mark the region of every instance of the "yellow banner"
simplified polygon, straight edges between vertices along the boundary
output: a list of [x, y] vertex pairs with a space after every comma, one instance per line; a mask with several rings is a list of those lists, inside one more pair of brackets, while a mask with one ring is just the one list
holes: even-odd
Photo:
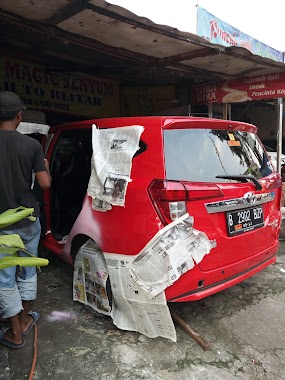
[[3, 56], [0, 60], [0, 90], [12, 91], [18, 94], [28, 109], [39, 109], [43, 111], [64, 112], [69, 114], [94, 118], [103, 117], [120, 116], [119, 81], [105, 79], [89, 76], [73, 75], [71, 76], [54, 74], [48, 71], [45, 66], [15, 59]]

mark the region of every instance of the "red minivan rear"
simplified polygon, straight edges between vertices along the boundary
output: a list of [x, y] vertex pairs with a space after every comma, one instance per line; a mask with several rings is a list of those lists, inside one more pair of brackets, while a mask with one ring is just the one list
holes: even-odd
[[[217, 289], [221, 289], [240, 281], [274, 261], [278, 243], [280, 212], [280, 176], [273, 169], [266, 153], [256, 134], [256, 128], [250, 125], [208, 119], [206, 122], [201, 120], [191, 123], [171, 123], [163, 130], [165, 168], [165, 181], [153, 181], [150, 192], [158, 214], [164, 224], [187, 212], [194, 217], [194, 225], [196, 229], [203, 231], [214, 244], [215, 248], [194, 268], [179, 279], [177, 283], [166, 291], [168, 299], [181, 301], [199, 299]], [[172, 214], [175, 209], [173, 219]]]
[[[280, 228], [281, 177], [275, 171], [257, 135], [257, 128], [249, 124], [224, 120], [189, 117], [139, 117], [129, 118], [102, 119], [70, 124], [53, 130], [58, 141], [53, 141], [48, 152], [52, 169], [56, 168], [57, 148], [62, 140], [69, 138], [76, 143], [80, 141], [80, 133], [85, 136], [81, 148], [84, 153], [91, 149], [91, 129], [93, 123], [102, 129], [141, 125], [145, 128], [141, 136], [140, 148], [132, 160], [131, 181], [127, 188], [125, 207], [114, 206], [111, 210], [103, 213], [92, 209], [92, 199], [86, 195], [82, 208], [71, 231], [63, 230], [68, 235], [66, 245], [59, 244], [55, 232], [56, 222], [48, 221], [49, 230], [44, 241], [44, 245], [70, 262], [73, 249], [83, 237], [94, 240], [102, 252], [129, 255], [137, 255], [160, 229], [187, 213], [194, 218], [194, 228], [206, 234], [211, 243], [212, 249], [201, 261], [165, 290], [167, 301], [194, 301], [215, 293], [240, 282], [275, 262]], [[49, 215], [58, 215], [52, 203], [57, 191], [55, 180], [50, 198], [45, 197]], [[84, 169], [80, 162], [81, 169], [74, 174], [74, 182], [87, 189], [87, 180], [80, 177]], [[74, 198], [67, 209], [71, 209], [75, 202]], [[68, 193], [62, 199], [68, 200]], [[68, 186], [68, 191], [72, 190], [73, 186]]]

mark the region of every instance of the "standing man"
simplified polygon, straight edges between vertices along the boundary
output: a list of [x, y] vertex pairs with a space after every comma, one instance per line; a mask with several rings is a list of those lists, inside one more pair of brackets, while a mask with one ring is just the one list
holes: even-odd
[[[21, 110], [25, 109], [20, 99], [15, 93], [5, 91], [0, 93], [0, 213], [21, 206], [34, 208], [34, 216], [38, 218], [33, 222], [26, 218], [9, 227], [0, 230], [0, 234], [17, 234], [21, 237], [28, 252], [37, 256], [41, 229], [39, 219], [39, 209], [31, 189], [33, 170], [41, 189], [48, 189], [51, 184], [51, 180], [48, 163], [44, 158], [42, 147], [38, 141], [16, 131], [18, 126], [22, 119]], [[37, 276], [35, 267], [22, 267], [19, 273], [16, 267], [11, 267], [0, 271], [0, 317], [7, 318], [10, 323], [10, 328], [0, 332], [0, 344], [13, 349], [18, 349], [24, 346], [23, 336], [29, 332], [39, 318], [39, 313], [31, 310], [31, 302], [36, 299], [37, 287]], [[24, 252], [19, 251], [19, 256], [27, 256]]]

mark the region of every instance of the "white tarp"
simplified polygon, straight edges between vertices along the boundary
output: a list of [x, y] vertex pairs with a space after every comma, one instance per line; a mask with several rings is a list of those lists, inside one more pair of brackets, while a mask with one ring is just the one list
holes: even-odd
[[176, 332], [166, 301], [164, 291], [152, 300], [149, 299], [144, 292], [132, 278], [128, 269], [132, 256], [104, 253], [110, 278], [113, 297], [112, 316], [114, 324], [120, 329], [132, 331], [136, 331], [149, 337], [154, 338], [159, 336], [164, 337], [176, 342]]
[[189, 216], [189, 214], [185, 214], [162, 229], [154, 236], [138, 255], [133, 258], [129, 269], [132, 276], [148, 296], [150, 298], [155, 297], [176, 281], [184, 273], [194, 267], [194, 265], [200, 263], [204, 256], [215, 246], [215, 242], [211, 242], [205, 233], [197, 230], [193, 229], [194, 218]]
[[124, 206], [126, 193], [128, 182], [131, 181], [130, 176], [132, 164], [132, 159], [135, 153], [139, 148], [139, 139], [145, 127], [136, 125], [126, 127], [103, 129], [98, 129], [93, 124], [92, 136], [93, 156], [91, 162], [91, 175], [88, 186], [87, 194], [93, 198], [92, 205], [93, 209], [100, 211], [106, 211], [111, 209], [111, 205]]
[[17, 130], [19, 133], [26, 134], [30, 134], [37, 133], [45, 135], [47, 135], [50, 128], [50, 126], [43, 124], [33, 123], [25, 122], [21, 122], [17, 128]]

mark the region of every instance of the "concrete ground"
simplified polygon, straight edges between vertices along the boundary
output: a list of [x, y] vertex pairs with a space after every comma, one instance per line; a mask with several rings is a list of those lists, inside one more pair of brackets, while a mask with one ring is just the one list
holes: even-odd
[[[285, 378], [285, 243], [281, 242], [277, 263], [242, 283], [223, 292], [194, 303], [171, 304], [171, 307], [211, 344], [211, 348], [206, 352], [177, 325], [177, 344], [163, 338], [149, 339], [137, 333], [118, 330], [108, 317], [98, 318], [86, 311], [82, 304], [72, 302], [72, 269], [55, 257], [48, 255], [51, 264], [43, 269], [39, 277], [39, 294], [34, 308], [42, 312], [38, 327], [38, 355], [34, 380], [116, 380], [122, 379], [179, 380], [229, 380], [233, 379], [252, 380], [281, 380]], [[0, 380], [27, 380], [33, 357], [33, 332], [26, 337], [27, 345], [17, 352], [0, 347]]]

